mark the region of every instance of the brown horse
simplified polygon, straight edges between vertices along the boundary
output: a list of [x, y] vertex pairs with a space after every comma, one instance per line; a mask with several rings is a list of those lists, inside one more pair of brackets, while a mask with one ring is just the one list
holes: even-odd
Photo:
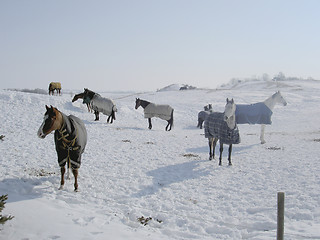
[[72, 172], [74, 176], [75, 180], [74, 186], [74, 190], [78, 192], [78, 184], [77, 180], [78, 174], [78, 170], [81, 164], [81, 156], [85, 149], [87, 141], [87, 134], [86, 129], [82, 121], [78, 118], [72, 115], [67, 116], [61, 112], [56, 108], [46, 106], [46, 112], [44, 116], [44, 120], [39, 129], [37, 134], [39, 138], [43, 139], [50, 133], [55, 130], [54, 137], [56, 149], [58, 157], [58, 162], [61, 169], [61, 181], [59, 189], [63, 189], [64, 183], [65, 166], [67, 162], [68, 170], [68, 176], [70, 167], [72, 168]]
[[50, 94], [54, 95], [54, 91], [56, 90], [57, 91], [57, 95], [61, 95], [61, 83], [59, 82], [51, 82], [49, 85], [49, 95], [52, 95]]

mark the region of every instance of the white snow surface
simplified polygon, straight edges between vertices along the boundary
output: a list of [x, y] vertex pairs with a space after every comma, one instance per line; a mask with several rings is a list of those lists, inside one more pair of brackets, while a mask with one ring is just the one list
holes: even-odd
[[[53, 96], [13, 91], [0, 90], [0, 134], [5, 136], [0, 143], [0, 194], [8, 194], [8, 200], [1, 214], [15, 217], [0, 227], [0, 239], [12, 240], [55, 239], [124, 239], [128, 240], [143, 239], [275, 239], [277, 232], [277, 192], [285, 192], [285, 239], [320, 239], [320, 117], [320, 81], [302, 80], [266, 86], [265, 82], [245, 83], [245, 87], [214, 90], [174, 91], [135, 93], [101, 92], [102, 96], [113, 99], [118, 108], [114, 124], [106, 124], [106, 116], [100, 114], [100, 121], [94, 121], [94, 114], [87, 111], [87, 107], [80, 101], [72, 103], [73, 93]], [[227, 164], [228, 146], [224, 147], [222, 166], [218, 166], [219, 149], [216, 147], [216, 160], [208, 161], [208, 144], [203, 131], [197, 128], [197, 115], [207, 103], [212, 103], [214, 111], [223, 111], [227, 97], [234, 98], [236, 103], [251, 103], [263, 101], [279, 89], [289, 105], [285, 106], [276, 105], [272, 118], [272, 125], [266, 127], [265, 139], [268, 143], [261, 145], [259, 139], [260, 125], [239, 125], [242, 143], [233, 146], [232, 158], [233, 166]], [[82, 165], [79, 171], [79, 192], [73, 192], [74, 179], [67, 180], [63, 190], [59, 190], [60, 174], [52, 133], [44, 139], [38, 138], [36, 133], [43, 120], [46, 105], [52, 105], [67, 115], [72, 114], [84, 120], [88, 134], [88, 143], [82, 158]], [[149, 130], [147, 121], [143, 116], [143, 109], [134, 110], [136, 96], [160, 104], [170, 104], [174, 109], [174, 128], [169, 132], [164, 131], [167, 121], [152, 118], [153, 129]], [[149, 218], [153, 218], [143, 225], [138, 219]]]

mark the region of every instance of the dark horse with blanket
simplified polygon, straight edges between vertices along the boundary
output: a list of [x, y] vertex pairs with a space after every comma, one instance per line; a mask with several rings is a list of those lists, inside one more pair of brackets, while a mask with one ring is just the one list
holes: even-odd
[[227, 98], [227, 103], [225, 107], [225, 111], [223, 113], [219, 112], [213, 112], [206, 118], [204, 126], [205, 132], [205, 136], [209, 141], [209, 160], [213, 160], [215, 153], [215, 147], [218, 139], [220, 143], [220, 150], [219, 165], [222, 165], [222, 160], [223, 144], [229, 144], [229, 153], [228, 157], [229, 165], [232, 165], [231, 158], [232, 144], [236, 144], [240, 143], [240, 137], [238, 128], [236, 124], [235, 117], [236, 106], [234, 103], [233, 98], [230, 102]]
[[78, 170], [81, 164], [81, 156], [85, 149], [87, 141], [87, 132], [85, 127], [82, 121], [78, 118], [72, 115], [67, 116], [61, 112], [56, 108], [46, 106], [46, 112], [44, 116], [44, 120], [40, 127], [38, 131], [38, 136], [43, 139], [50, 133], [55, 130], [54, 137], [56, 149], [58, 157], [58, 162], [61, 169], [61, 180], [60, 189], [62, 189], [64, 185], [64, 180], [65, 168], [66, 162], [68, 167], [68, 173], [71, 166], [75, 181], [74, 186], [74, 190], [77, 191], [78, 189], [78, 184], [77, 180], [78, 174]]
[[109, 120], [112, 124], [114, 119], [115, 121], [115, 112], [117, 112], [117, 109], [114, 103], [111, 99], [99, 96], [101, 95], [86, 88], [84, 88], [84, 92], [82, 93], [76, 94], [72, 100], [72, 102], [74, 102], [79, 99], [83, 99], [83, 103], [87, 105], [89, 113], [91, 110], [91, 108], [94, 112], [95, 116], [95, 121], [99, 121], [99, 113], [102, 112], [103, 114], [108, 116], [107, 121], [109, 124]]
[[155, 104], [139, 98], [136, 98], [136, 102], [135, 109], [138, 109], [139, 105], [140, 106], [144, 109], [144, 117], [149, 119], [148, 120], [149, 124], [149, 129], [152, 129], [152, 125], [151, 120], [152, 117], [157, 117], [161, 119], [166, 120], [168, 123], [165, 129], [166, 131], [170, 131], [173, 125], [173, 113], [174, 109], [171, 106], [167, 105], [161, 105]]

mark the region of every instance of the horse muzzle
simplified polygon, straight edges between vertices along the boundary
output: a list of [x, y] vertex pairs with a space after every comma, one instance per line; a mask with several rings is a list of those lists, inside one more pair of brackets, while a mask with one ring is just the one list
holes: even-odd
[[46, 133], [45, 135], [40, 129], [37, 133], [37, 136], [42, 139], [44, 139], [46, 137]]

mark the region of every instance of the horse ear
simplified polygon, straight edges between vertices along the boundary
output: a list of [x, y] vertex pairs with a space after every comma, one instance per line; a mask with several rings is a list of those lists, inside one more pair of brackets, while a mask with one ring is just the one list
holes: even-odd
[[227, 104], [229, 101], [228, 97], [226, 100]]
[[49, 110], [49, 107], [46, 105], [45, 104], [46, 110]]
[[231, 103], [233, 104], [234, 103], [234, 99], [232, 97]]

